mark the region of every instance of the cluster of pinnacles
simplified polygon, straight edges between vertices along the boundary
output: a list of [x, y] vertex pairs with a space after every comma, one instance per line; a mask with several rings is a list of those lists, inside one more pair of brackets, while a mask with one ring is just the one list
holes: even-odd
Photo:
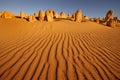
[[[67, 16], [66, 13], [62, 11], [59, 15], [56, 11], [51, 11], [53, 10], [49, 9], [45, 11], [41, 10], [40, 9], [39, 13], [35, 13], [32, 15], [28, 15], [30, 16], [26, 15], [23, 11], [21, 11], [19, 16], [16, 16], [22, 19], [25, 19], [30, 22], [33, 22], [37, 20], [41, 22], [44, 21], [55, 21], [53, 20], [57, 18], [60, 19], [65, 19], [70, 18], [74, 21], [78, 22], [82, 22], [82, 17], [83, 19], [82, 12], [81, 10], [77, 10], [74, 14], [70, 14], [70, 12]], [[4, 13], [0, 12], [0, 17], [2, 18], [6, 18], [6, 19], [15, 17], [15, 15], [14, 17], [12, 13], [8, 11], [7, 11], [2, 12]], [[90, 18], [85, 18], [88, 19]]]
[[90, 21], [95, 22], [101, 24], [103, 24], [110, 27], [116, 27], [118, 22], [118, 18], [116, 17], [114, 17], [114, 13], [113, 10], [109, 10], [106, 14], [105, 18], [91, 18]]
[[[71, 19], [73, 21], [77, 22], [81, 22], [92, 21], [100, 24], [104, 24], [111, 27], [115, 27], [118, 21], [118, 18], [116, 17], [114, 17], [113, 12], [112, 10], [109, 10], [106, 15], [105, 18], [90, 18], [90, 20], [88, 16], [83, 16], [82, 11], [80, 10], [78, 10], [73, 14], [68, 13], [68, 15], [65, 14], [65, 12], [61, 12], [60, 15], [55, 11], [53, 11], [50, 9], [46, 10], [47, 11], [40, 10], [39, 13], [35, 13], [31, 15], [27, 15], [22, 11], [21, 11], [19, 16], [17, 16], [18, 19], [18, 17], [22, 19], [26, 19], [27, 21], [32, 22], [37, 21], [37, 20], [41, 22], [44, 21], [54, 21], [56, 19]], [[6, 10], [4, 12], [0, 12], [0, 18], [10, 19], [11, 18], [16, 18], [16, 15], [12, 15], [14, 14]]]

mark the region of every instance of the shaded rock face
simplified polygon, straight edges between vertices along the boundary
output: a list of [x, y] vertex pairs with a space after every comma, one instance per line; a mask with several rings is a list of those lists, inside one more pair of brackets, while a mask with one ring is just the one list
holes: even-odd
[[114, 17], [113, 19], [115, 20], [116, 26], [118, 22], [118, 17]]
[[99, 24], [100, 22], [100, 20], [98, 18], [94, 21]]
[[98, 18], [94, 18], [94, 22], [99, 23], [100, 21], [100, 19]]
[[59, 16], [57, 12], [53, 11], [53, 18], [58, 18]]
[[6, 11], [3, 12], [1, 16], [3, 18], [8, 19], [13, 18], [13, 14], [10, 12], [6, 10]]
[[116, 27], [116, 21], [114, 19], [110, 19], [107, 23], [106, 25], [110, 27]]
[[38, 14], [38, 20], [40, 21], [44, 21], [45, 16], [45, 12], [42, 10], [40, 10]]
[[22, 10], [20, 13], [20, 17], [23, 19], [24, 18], [26, 18], [26, 16], [24, 12]]
[[75, 19], [75, 14], [76, 13], [72, 14], [72, 18]]
[[66, 12], [61, 12], [60, 14], [60, 18], [67, 18], [66, 14], [64, 13]]
[[0, 19], [2, 16], [2, 12], [0, 12]]
[[112, 27], [116, 27], [117, 26], [118, 18], [116, 17], [114, 17], [114, 12], [111, 10], [109, 10], [106, 15], [105, 18], [104, 22], [106, 25], [107, 26]]
[[68, 13], [68, 18], [72, 18], [72, 14]]
[[82, 20], [85, 21], [83, 22], [89, 21], [89, 17], [87, 16], [83, 16]]
[[81, 22], [82, 20], [82, 11], [81, 10], [77, 10], [75, 14], [75, 21], [77, 21]]
[[106, 25], [110, 27], [116, 27], [118, 22], [118, 18], [117, 17], [113, 17], [115, 18], [109, 20]]
[[34, 13], [34, 16], [37, 17], [38, 17], [38, 13]]
[[105, 22], [110, 21], [108, 20], [113, 19], [113, 16], [114, 14], [112, 10], [109, 10], [106, 15], [105, 18]]
[[36, 19], [34, 15], [30, 15], [28, 18], [29, 23], [30, 22], [32, 22], [36, 21]]
[[47, 11], [46, 9], [45, 16], [45, 20], [48, 21], [53, 21], [53, 11], [49, 9]]
[[89, 21], [97, 23], [100, 23], [100, 18], [90, 18]]

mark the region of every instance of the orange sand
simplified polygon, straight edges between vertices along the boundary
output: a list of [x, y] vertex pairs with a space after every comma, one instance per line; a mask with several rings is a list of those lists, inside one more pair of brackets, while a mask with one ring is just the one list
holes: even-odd
[[32, 22], [28, 22], [24, 20], [18, 19], [1, 19], [0, 17], [0, 80], [38, 80], [91, 80], [115, 80], [120, 79], [120, 27], [112, 28], [95, 23], [91, 22], [82, 22], [84, 23], [75, 22], [67, 20], [60, 20], [53, 22], [38, 22], [40, 21]]

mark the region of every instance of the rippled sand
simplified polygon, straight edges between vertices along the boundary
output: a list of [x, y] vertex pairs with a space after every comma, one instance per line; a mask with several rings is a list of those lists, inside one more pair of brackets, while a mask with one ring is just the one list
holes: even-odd
[[0, 19], [0, 80], [115, 80], [120, 79], [120, 27], [112, 28], [95, 23], [91, 22], [82, 22], [84, 23], [75, 22], [67, 20], [64, 20], [52, 22], [40, 22], [38, 21], [31, 23], [24, 20], [16, 19]]

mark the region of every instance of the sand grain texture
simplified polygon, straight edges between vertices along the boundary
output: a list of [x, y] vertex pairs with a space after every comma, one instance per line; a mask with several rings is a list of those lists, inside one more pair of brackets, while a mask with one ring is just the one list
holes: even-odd
[[31, 23], [24, 20], [18, 19], [1, 19], [0, 17], [0, 80], [115, 80], [120, 79], [120, 36], [119, 38], [120, 32], [120, 27], [112, 28], [95, 23], [91, 22], [85, 22], [81, 23], [67, 20], [63, 20], [54, 22], [42, 22], [36, 21]]

